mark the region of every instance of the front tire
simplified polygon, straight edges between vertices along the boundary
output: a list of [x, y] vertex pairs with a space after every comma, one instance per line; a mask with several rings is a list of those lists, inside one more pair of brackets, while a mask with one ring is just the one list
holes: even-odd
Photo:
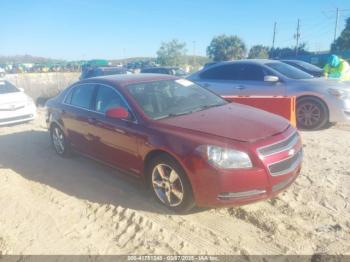
[[54, 124], [53, 124], [50, 129], [50, 135], [52, 144], [57, 154], [63, 157], [65, 157], [69, 156], [70, 152], [70, 149], [68, 141], [63, 131], [58, 125]]
[[311, 97], [306, 97], [298, 99], [297, 104], [296, 112], [297, 116], [297, 124], [298, 128], [306, 130], [315, 130], [323, 128], [328, 124], [329, 118], [328, 110], [326, 105], [322, 101], [317, 98]]
[[191, 186], [186, 174], [182, 167], [174, 159], [166, 155], [162, 155], [155, 158], [149, 163], [149, 167], [147, 171], [148, 182], [149, 186], [158, 202], [164, 205], [171, 210], [180, 213], [189, 212], [195, 205]]

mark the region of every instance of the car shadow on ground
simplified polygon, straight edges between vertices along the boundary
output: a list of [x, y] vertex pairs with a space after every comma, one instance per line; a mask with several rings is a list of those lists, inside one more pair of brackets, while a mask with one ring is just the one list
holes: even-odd
[[[132, 178], [114, 169], [87, 158], [75, 154], [70, 158], [63, 158], [58, 156], [54, 151], [51, 145], [48, 132], [43, 131], [33, 130], [9, 134], [0, 135], [0, 173], [5, 169], [11, 169], [26, 179], [38, 182], [56, 189], [68, 195], [95, 203], [104, 204], [111, 204], [115, 206], [120, 206], [131, 209], [163, 214], [175, 214], [155, 201], [152, 195], [146, 188], [143, 182], [139, 179]], [[194, 212], [203, 210], [198, 208]]]

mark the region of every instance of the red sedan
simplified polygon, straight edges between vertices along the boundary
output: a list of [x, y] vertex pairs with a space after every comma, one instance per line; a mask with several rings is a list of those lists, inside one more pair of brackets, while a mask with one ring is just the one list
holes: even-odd
[[110, 76], [87, 79], [73, 84], [56, 97], [47, 102], [47, 122], [55, 151], [62, 156], [67, 156], [71, 150], [77, 151], [123, 170], [144, 180], [149, 186], [157, 199], [172, 210], [179, 212], [186, 211], [195, 206], [231, 206], [245, 204], [272, 197], [290, 185], [300, 173], [302, 158], [302, 145], [298, 132], [283, 118], [251, 107], [227, 102], [211, 92], [185, 79], [164, 75], [142, 74], [138, 75]]

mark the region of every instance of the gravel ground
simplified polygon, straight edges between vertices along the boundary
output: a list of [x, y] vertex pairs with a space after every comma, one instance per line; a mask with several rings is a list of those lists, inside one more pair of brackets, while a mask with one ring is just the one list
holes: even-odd
[[289, 189], [272, 200], [235, 208], [203, 210], [189, 215], [175, 215], [155, 202], [139, 183], [111, 169], [86, 158], [78, 156], [68, 159], [59, 158], [51, 147], [43, 119], [43, 113], [32, 123], [0, 128], [0, 254], [256, 254], [313, 254], [317, 253], [338, 254], [350, 254], [350, 125], [338, 125], [326, 130], [314, 132], [301, 132], [305, 149], [305, 159], [301, 175]]

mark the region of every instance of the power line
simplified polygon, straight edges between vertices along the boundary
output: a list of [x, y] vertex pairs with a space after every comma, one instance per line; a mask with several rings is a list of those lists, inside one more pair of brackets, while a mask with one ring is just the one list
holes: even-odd
[[[345, 9], [340, 9], [337, 7], [335, 11], [335, 24], [334, 31], [333, 41], [335, 41], [337, 37], [338, 25], [339, 18], [340, 18], [342, 14], [340, 13], [345, 12], [346, 12], [350, 11], [350, 9], [349, 8]], [[325, 17], [329, 19], [333, 19], [331, 17], [327, 16], [325, 12], [324, 11], [322, 12]], [[334, 12], [334, 11], [327, 11], [330, 12]]]
[[[327, 30], [328, 35], [329, 34], [332, 34], [333, 30], [334, 30], [332, 25], [327, 22], [329, 21], [324, 21], [323, 23], [319, 23], [317, 26], [311, 27], [308, 26], [303, 24], [303, 36], [301, 37], [303, 40], [316, 37], [317, 36], [324, 35]], [[309, 29], [306, 29], [307, 28]]]

